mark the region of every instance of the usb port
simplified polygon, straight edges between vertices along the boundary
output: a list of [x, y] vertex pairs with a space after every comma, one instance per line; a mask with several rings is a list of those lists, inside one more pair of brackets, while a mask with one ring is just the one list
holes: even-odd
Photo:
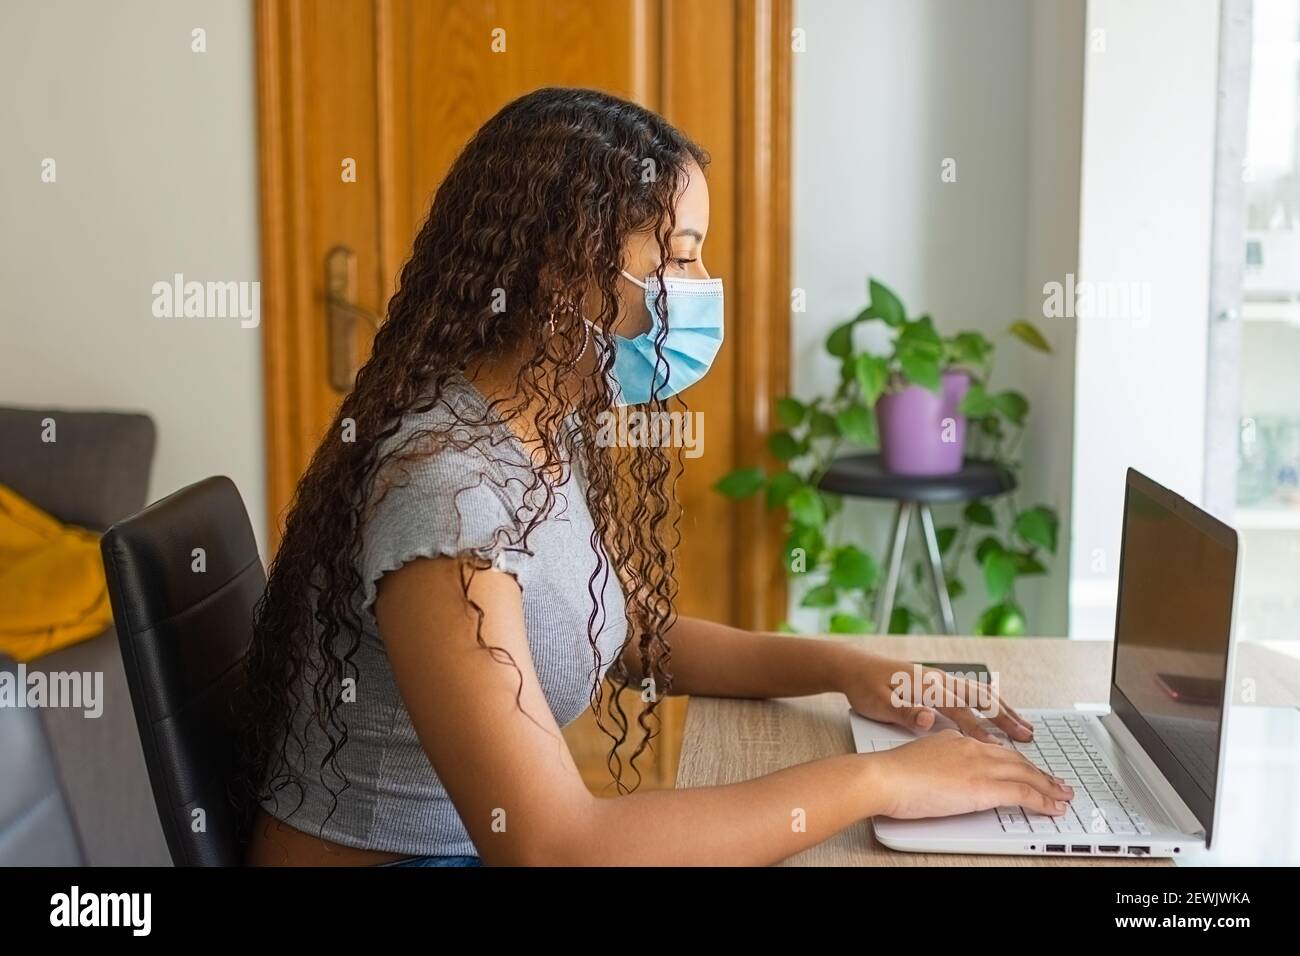
[[1050, 853], [1065, 853], [1065, 845], [1061, 844], [1047, 844], [1045, 850]]
[[1070, 852], [1077, 854], [1091, 854], [1091, 845], [1071, 845]]
[[1120, 846], [1116, 845], [1098, 845], [1098, 851], [1102, 853], [1119, 853], [1121, 850]]
[[1149, 856], [1151, 851], [1149, 846], [1130, 846], [1127, 848], [1130, 855], [1139, 856]]

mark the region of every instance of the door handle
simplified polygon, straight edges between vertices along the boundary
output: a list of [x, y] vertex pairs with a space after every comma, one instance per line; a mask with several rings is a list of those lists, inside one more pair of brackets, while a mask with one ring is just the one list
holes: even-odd
[[330, 384], [337, 391], [345, 393], [352, 388], [358, 370], [356, 325], [358, 320], [364, 319], [377, 329], [381, 320], [376, 314], [356, 305], [356, 254], [349, 246], [337, 245], [327, 253], [325, 264], [325, 295], [327, 344]]

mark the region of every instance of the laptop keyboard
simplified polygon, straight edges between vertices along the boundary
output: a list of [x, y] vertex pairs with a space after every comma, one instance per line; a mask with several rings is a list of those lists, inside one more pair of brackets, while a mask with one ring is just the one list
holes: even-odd
[[1020, 807], [999, 807], [996, 812], [1005, 832], [1015, 833], [1114, 834], [1123, 836], [1151, 834], [1150, 825], [1118, 779], [1104, 755], [1089, 736], [1082, 716], [1065, 715], [1040, 718], [1035, 721], [1035, 739], [1027, 743], [1011, 741], [1003, 735], [998, 735], [1041, 769], [1064, 780], [1076, 793], [1064, 815], [1055, 817], [1038, 814]]
[[[1056, 817], [1040, 814], [1019, 806], [997, 807], [997, 815], [1004, 831], [1010, 833], [1113, 834], [1121, 836], [1150, 835], [1151, 827], [1089, 735], [1083, 717], [1064, 715], [1035, 718], [1035, 739], [1028, 743], [1013, 741], [996, 728], [993, 733], [1003, 745], [1013, 746], [1040, 769], [1064, 780], [1074, 791], [1075, 795], [1064, 815]], [[881, 751], [907, 743], [899, 740], [873, 740], [873, 750]]]

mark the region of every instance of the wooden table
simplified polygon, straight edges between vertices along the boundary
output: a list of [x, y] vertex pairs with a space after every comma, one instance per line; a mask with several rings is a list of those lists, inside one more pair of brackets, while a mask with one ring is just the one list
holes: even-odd
[[[837, 693], [808, 697], [759, 701], [692, 697], [688, 708], [676, 786], [693, 787], [735, 783], [814, 759], [854, 752], [846, 699]], [[892, 636], [851, 638], [877, 654], [913, 661], [983, 663], [999, 674], [999, 689], [1017, 708], [1069, 708], [1080, 702], [1106, 703], [1109, 696], [1112, 643], [1046, 638], [999, 638]], [[788, 860], [787, 865], [874, 865], [897, 866], [958, 865], [1115, 865], [1117, 861], [1043, 856], [978, 856], [904, 853], [885, 848], [875, 840], [867, 820]], [[1247, 702], [1268, 706], [1300, 706], [1300, 658], [1291, 647], [1244, 643], [1239, 645], [1234, 684], [1238, 700], [1246, 687]], [[1124, 861], [1123, 865], [1169, 865], [1168, 860]]]

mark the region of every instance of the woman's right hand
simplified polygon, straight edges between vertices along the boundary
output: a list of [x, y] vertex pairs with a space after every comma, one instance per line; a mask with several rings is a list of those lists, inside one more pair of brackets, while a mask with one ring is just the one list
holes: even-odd
[[982, 742], [949, 729], [870, 756], [879, 770], [883, 815], [899, 819], [913, 819], [950, 816], [1004, 806], [1021, 806], [1030, 811], [1052, 816], [1064, 813], [1074, 792], [1059, 779], [1043, 772], [1013, 748]]

